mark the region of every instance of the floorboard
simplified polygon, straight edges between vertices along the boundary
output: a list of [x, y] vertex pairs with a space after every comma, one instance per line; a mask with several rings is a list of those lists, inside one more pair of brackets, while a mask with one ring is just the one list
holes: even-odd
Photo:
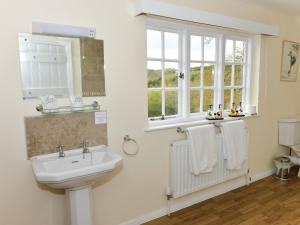
[[282, 181], [272, 176], [266, 178], [256, 182], [246, 187], [242, 187], [232, 191], [200, 203], [174, 213], [170, 217], [166, 216], [160, 218], [144, 224], [147, 225], [300, 225], [300, 179], [296, 175], [297, 170], [294, 169], [288, 181]]

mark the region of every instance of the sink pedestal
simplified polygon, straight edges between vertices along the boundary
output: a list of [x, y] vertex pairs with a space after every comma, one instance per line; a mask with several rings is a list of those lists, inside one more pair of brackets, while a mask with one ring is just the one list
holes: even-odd
[[91, 194], [92, 194], [90, 186], [86, 186], [79, 188], [66, 190], [67, 200], [68, 198], [69, 204], [69, 224], [72, 225], [92, 225], [93, 223], [93, 218], [92, 211], [93, 213]]

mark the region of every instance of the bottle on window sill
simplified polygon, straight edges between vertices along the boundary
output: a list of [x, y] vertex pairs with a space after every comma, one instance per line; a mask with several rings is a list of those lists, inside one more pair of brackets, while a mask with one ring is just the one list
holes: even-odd
[[242, 106], [242, 102], [240, 102], [239, 106], [237, 112], [238, 110], [238, 115], [244, 115], [244, 114]]
[[232, 103], [232, 108], [230, 110], [230, 114], [228, 115], [232, 116], [236, 116], [238, 113], [235, 102]]
[[212, 105], [210, 105], [208, 110], [207, 113], [207, 117], [208, 119], [212, 119], [213, 118], [213, 114]]
[[217, 117], [217, 118], [221, 119], [219, 118], [223, 118], [223, 113], [222, 104], [219, 104], [218, 108], [218, 112], [216, 113]]

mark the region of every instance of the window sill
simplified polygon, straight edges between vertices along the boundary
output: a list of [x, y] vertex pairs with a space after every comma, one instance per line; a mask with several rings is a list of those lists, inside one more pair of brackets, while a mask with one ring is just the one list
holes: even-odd
[[239, 120], [246, 120], [244, 119], [259, 117], [259, 115], [257, 114], [251, 115], [249, 114], [244, 117], [235, 118], [229, 117], [225, 117], [224, 120], [218, 121], [219, 120], [213, 121], [207, 120], [203, 118], [201, 118], [197, 120], [194, 119], [189, 121], [190, 120], [182, 121], [174, 121], [172, 124], [171, 122], [167, 123], [162, 123], [164, 122], [154, 124], [150, 122], [149, 122], [148, 126], [145, 130], [145, 132], [150, 132], [162, 130], [170, 129], [178, 127], [187, 127], [191, 126], [204, 125], [211, 124], [217, 122], [225, 122]]

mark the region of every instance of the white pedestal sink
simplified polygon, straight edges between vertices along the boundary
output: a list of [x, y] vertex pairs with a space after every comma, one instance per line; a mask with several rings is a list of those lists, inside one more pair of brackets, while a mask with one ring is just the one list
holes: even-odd
[[38, 182], [46, 184], [52, 188], [61, 189], [65, 189], [69, 203], [69, 219], [71, 225], [93, 225], [92, 217], [91, 186], [92, 182], [102, 176], [106, 175], [114, 170], [122, 161], [121, 156], [104, 146], [90, 147], [90, 152], [83, 154], [81, 149], [70, 150], [65, 152], [65, 157], [59, 158], [57, 153], [32, 157], [31, 160], [33, 170], [35, 177]]

